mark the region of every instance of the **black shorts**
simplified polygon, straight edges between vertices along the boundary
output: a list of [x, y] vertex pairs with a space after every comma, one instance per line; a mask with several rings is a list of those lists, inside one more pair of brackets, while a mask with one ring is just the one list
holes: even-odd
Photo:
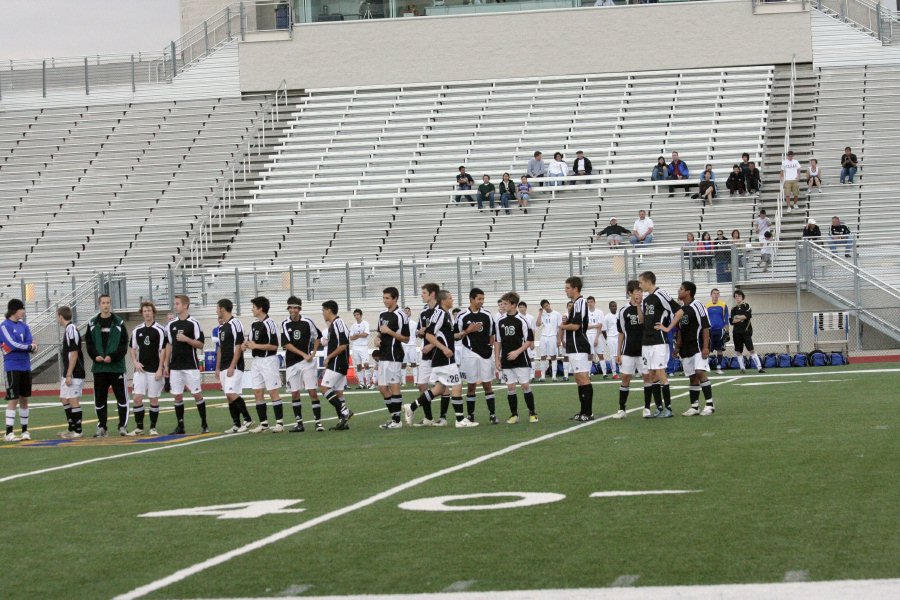
[[21, 398], [29, 398], [32, 394], [32, 379], [30, 371], [6, 371], [6, 396], [7, 400], [15, 400]]
[[717, 351], [721, 352], [725, 350], [725, 344], [723, 340], [723, 329], [710, 329], [710, 351], [716, 352]]
[[742, 353], [745, 347], [750, 352], [755, 351], [752, 339], [752, 334], [749, 334], [735, 331], [733, 335], [733, 340], [735, 351], [738, 354]]

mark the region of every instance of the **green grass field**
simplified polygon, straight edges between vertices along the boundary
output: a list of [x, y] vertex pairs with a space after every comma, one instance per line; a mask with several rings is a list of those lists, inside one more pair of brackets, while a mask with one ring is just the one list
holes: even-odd
[[[636, 586], [768, 582], [782, 582], [790, 571], [810, 580], [879, 579], [900, 577], [900, 527], [897, 520], [899, 439], [896, 413], [900, 370], [893, 365], [865, 365], [835, 368], [774, 370], [769, 375], [715, 377], [716, 416], [643, 421], [635, 411], [624, 421], [601, 420], [578, 426], [567, 420], [577, 407], [574, 384], [537, 385], [535, 395], [542, 423], [477, 427], [471, 430], [423, 428], [384, 431], [376, 428], [387, 416], [376, 392], [350, 394], [349, 403], [357, 413], [348, 432], [197, 436], [161, 443], [79, 442], [50, 447], [3, 444], [0, 448], [0, 491], [5, 561], [0, 577], [0, 598], [110, 598], [140, 590], [126, 597], [175, 598], [434, 592], [457, 588], [471, 591], [606, 587], [622, 578]], [[399, 503], [436, 496], [501, 492], [561, 494], [564, 499], [531, 507], [426, 513], [398, 508]], [[201, 516], [138, 517], [150, 512], [265, 500], [297, 500], [300, 511], [235, 520]], [[31, 425], [36, 439], [52, 439], [64, 423], [61, 408], [34, 408]], [[618, 382], [596, 382], [595, 413], [606, 416], [616, 409]], [[597, 491], [693, 490], [693, 494], [591, 497]], [[211, 400], [212, 430], [224, 431], [229, 417], [218, 399]], [[673, 379], [676, 415], [687, 408], [686, 378]], [[517, 500], [511, 497], [450, 503], [456, 507]], [[160, 418], [160, 431], [170, 432], [175, 420], [168, 411]], [[196, 411], [187, 411], [188, 431], [199, 429]], [[642, 394], [636, 386], [628, 408], [642, 407]], [[505, 393], [498, 394], [499, 416], [506, 417]], [[281, 538], [246, 547], [281, 531]], [[477, 416], [487, 417], [480, 395]], [[304, 397], [304, 417], [312, 417]]]

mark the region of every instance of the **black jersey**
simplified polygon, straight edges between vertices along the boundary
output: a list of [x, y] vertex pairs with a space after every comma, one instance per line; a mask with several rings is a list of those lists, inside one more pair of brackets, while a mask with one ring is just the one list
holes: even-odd
[[252, 341], [257, 344], [275, 346], [275, 350], [252, 349], [252, 356], [257, 358], [262, 357], [274, 356], [277, 352], [277, 348], [279, 344], [278, 330], [273, 320], [268, 316], [263, 320], [255, 320], [251, 325], [251, 329]]
[[68, 372], [69, 364], [69, 356], [71, 352], [77, 352], [77, 357], [72, 372], [72, 379], [84, 379], [86, 375], [83, 352], [82, 351], [82, 339], [77, 327], [74, 323], [69, 323], [66, 327], [64, 337], [61, 346], [61, 357], [63, 369], [62, 373], [64, 378]]
[[527, 320], [523, 315], [517, 313], [505, 317], [497, 321], [497, 340], [500, 345], [501, 356], [500, 360], [502, 369], [530, 368], [531, 362], [528, 351], [523, 352], [513, 360], [508, 357], [509, 353], [518, 349], [527, 341], [534, 342], [534, 332]]
[[681, 357], [688, 357], [693, 356], [701, 352], [703, 344], [703, 329], [709, 330], [710, 325], [704, 305], [697, 299], [683, 307], [683, 315], [679, 323], [681, 344], [679, 348], [679, 353]]
[[[320, 331], [312, 320], [306, 317], [301, 316], [296, 322], [289, 319], [283, 321], [281, 328], [282, 332], [281, 337], [282, 344], [286, 349], [289, 345], [298, 350], [311, 355], [316, 341], [321, 339], [322, 335]], [[303, 361], [302, 357], [292, 352], [286, 352], [285, 357], [285, 365], [288, 367]]]
[[[435, 307], [427, 328], [426, 332], [432, 334], [444, 345], [451, 351], [455, 351], [452, 319], [450, 315], [440, 307]], [[432, 367], [440, 367], [455, 364], [455, 356], [448, 357], [439, 349], [435, 347], [431, 355]]]
[[[386, 325], [393, 331], [398, 333], [403, 336], [410, 336], [410, 326], [408, 318], [401, 308], [397, 308], [392, 311], [385, 311], [380, 314], [378, 324], [379, 328]], [[380, 360], [394, 362], [402, 362], [404, 357], [404, 352], [401, 341], [392, 336], [380, 333], [379, 338], [380, 339], [379, 346]]]
[[579, 325], [581, 329], [574, 331], [564, 330], [564, 343], [566, 352], [570, 354], [585, 353], [591, 353], [591, 347], [587, 335], [589, 324], [589, 313], [585, 299], [580, 296], [574, 302], [571, 310], [568, 315], [567, 325], [572, 324]]
[[481, 328], [461, 338], [461, 342], [464, 347], [483, 358], [491, 358], [492, 354], [491, 337], [496, 335], [495, 322], [491, 315], [484, 311], [473, 312], [469, 309], [464, 309], [458, 315], [454, 329], [455, 333], [460, 333], [474, 323], [480, 325]]
[[340, 317], [336, 317], [329, 326], [328, 333], [327, 355], [331, 355], [339, 346], [347, 346], [344, 350], [331, 359], [325, 366], [329, 370], [346, 375], [349, 369], [349, 331], [343, 321]]
[[177, 340], [178, 333], [182, 333], [192, 340], [206, 341], [199, 321], [188, 315], [185, 319], [174, 319], [167, 324], [168, 343], [171, 347], [169, 370], [199, 370], [199, 364], [195, 348], [187, 343]]
[[654, 325], [659, 324], [666, 326], [670, 323], [673, 316], [681, 307], [668, 293], [658, 287], [655, 291], [645, 296], [642, 302], [644, 316], [642, 345], [646, 346], [667, 344], [666, 334], [662, 331], [656, 329]]
[[[735, 306], [731, 309], [730, 322], [734, 329], [734, 334], [739, 335], [752, 335], [752, 326], [751, 321], [752, 315], [752, 311], [749, 305], [745, 302]], [[737, 316], [745, 316], [746, 320], [739, 322], [735, 322], [733, 318]]]
[[131, 340], [131, 347], [136, 351], [137, 359], [143, 366], [144, 371], [149, 373], [156, 372], [160, 366], [160, 352], [165, 348], [168, 343], [166, 330], [156, 322], [149, 325], [141, 324], [133, 330]]
[[219, 364], [220, 370], [225, 371], [229, 369], [236, 353], [240, 356], [235, 366], [235, 371], [245, 371], [245, 366], [242, 345], [245, 341], [243, 323], [237, 319], [233, 317], [230, 320], [220, 326], [218, 330], [218, 338]]
[[642, 352], [643, 324], [640, 323], [637, 307], [630, 304], [624, 308], [619, 310], [617, 318], [617, 328], [620, 336], [624, 336], [623, 349], [622, 356], [638, 357], [642, 357]]
[[[426, 307], [420, 314], [418, 320], [418, 329], [427, 329], [436, 308], [430, 308]], [[421, 360], [429, 362], [431, 361], [434, 350], [430, 352], [422, 352]], [[424, 333], [422, 337], [423, 338], [423, 348], [428, 342], [424, 340]]]

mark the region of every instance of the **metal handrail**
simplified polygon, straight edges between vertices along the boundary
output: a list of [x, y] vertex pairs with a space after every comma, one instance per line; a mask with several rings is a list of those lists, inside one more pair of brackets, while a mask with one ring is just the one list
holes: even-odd
[[[786, 160], [787, 153], [790, 149], [790, 135], [792, 124], [792, 115], [795, 96], [796, 70], [796, 55], [793, 54], [791, 64], [791, 74], [789, 92], [788, 106], [786, 118], [782, 161]], [[781, 230], [783, 214], [783, 208], [785, 200], [785, 194], [783, 182], [781, 182], [777, 203], [775, 229], [775, 242], [774, 246], [773, 259], [777, 258], [777, 250], [780, 244], [781, 238]]]

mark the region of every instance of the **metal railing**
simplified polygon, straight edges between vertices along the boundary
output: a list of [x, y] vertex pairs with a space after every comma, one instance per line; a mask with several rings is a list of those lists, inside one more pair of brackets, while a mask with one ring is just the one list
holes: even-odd
[[[792, 125], [793, 110], [795, 99], [796, 69], [796, 55], [793, 54], [790, 69], [791, 73], [787, 111], [786, 116], [782, 161], [786, 160], [787, 154], [790, 149], [790, 136]], [[781, 230], [785, 199], [784, 181], [779, 186], [779, 191], [777, 201], [774, 239], [776, 247], [781, 240]]]
[[876, 2], [869, 0], [814, 0], [816, 8], [825, 13], [834, 16], [842, 21], [854, 23], [860, 29], [878, 39], [884, 44], [892, 44], [894, 27], [900, 20], [900, 13], [885, 8], [880, 1]]

